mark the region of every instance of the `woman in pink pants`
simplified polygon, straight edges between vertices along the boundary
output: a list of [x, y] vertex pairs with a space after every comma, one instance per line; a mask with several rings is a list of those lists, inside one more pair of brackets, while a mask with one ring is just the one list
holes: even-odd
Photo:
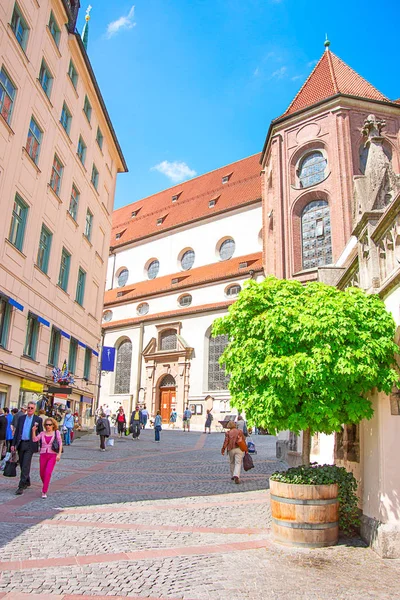
[[[52, 475], [55, 465], [61, 458], [62, 446], [62, 441], [60, 433], [58, 430], [58, 424], [56, 420], [47, 416], [44, 420], [44, 430], [36, 436], [37, 425], [34, 425], [32, 429], [32, 440], [35, 442], [41, 441], [40, 458], [40, 476], [43, 484], [42, 491], [42, 498], [47, 498], [47, 493]], [[58, 443], [58, 451], [55, 451], [52, 447], [54, 440]]]

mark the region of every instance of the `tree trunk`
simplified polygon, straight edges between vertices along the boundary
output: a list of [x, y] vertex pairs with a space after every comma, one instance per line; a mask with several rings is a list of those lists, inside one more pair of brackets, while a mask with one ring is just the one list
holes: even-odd
[[311, 464], [310, 463], [311, 443], [311, 438], [310, 429], [305, 429], [307, 430], [303, 430], [302, 456], [302, 464], [307, 465]]

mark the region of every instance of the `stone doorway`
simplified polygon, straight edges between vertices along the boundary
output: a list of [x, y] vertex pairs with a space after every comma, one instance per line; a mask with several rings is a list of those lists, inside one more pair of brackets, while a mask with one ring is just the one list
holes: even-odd
[[163, 423], [168, 423], [169, 419], [172, 409], [176, 409], [176, 385], [174, 377], [169, 374], [164, 377], [160, 383], [160, 402], [159, 404]]

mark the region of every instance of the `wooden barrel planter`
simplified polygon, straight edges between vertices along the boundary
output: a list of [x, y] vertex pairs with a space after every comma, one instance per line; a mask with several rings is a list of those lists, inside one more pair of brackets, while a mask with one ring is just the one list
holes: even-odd
[[307, 547], [322, 547], [334, 545], [338, 542], [338, 519], [339, 509], [337, 484], [321, 485], [288, 484], [271, 480], [270, 482], [272, 521], [272, 530], [275, 541], [292, 546]]

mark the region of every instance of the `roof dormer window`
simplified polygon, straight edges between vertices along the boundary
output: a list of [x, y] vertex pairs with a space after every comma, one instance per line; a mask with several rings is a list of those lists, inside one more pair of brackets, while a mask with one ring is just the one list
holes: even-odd
[[120, 239], [122, 234], [121, 233], [117, 233], [115, 237], [116, 239]]
[[136, 217], [137, 213], [137, 211], [132, 211], [131, 216], [132, 218]]
[[173, 203], [177, 201], [178, 197], [178, 195], [173, 195], [172, 197], [172, 201]]
[[239, 269], [247, 268], [248, 264], [247, 262], [243, 262], [239, 263]]
[[222, 184], [224, 184], [228, 183], [232, 174], [233, 173], [229, 173], [225, 175], [222, 178]]
[[166, 218], [167, 215], [165, 215], [163, 216], [158, 218], [157, 221], [157, 226], [159, 226], [163, 223]]

